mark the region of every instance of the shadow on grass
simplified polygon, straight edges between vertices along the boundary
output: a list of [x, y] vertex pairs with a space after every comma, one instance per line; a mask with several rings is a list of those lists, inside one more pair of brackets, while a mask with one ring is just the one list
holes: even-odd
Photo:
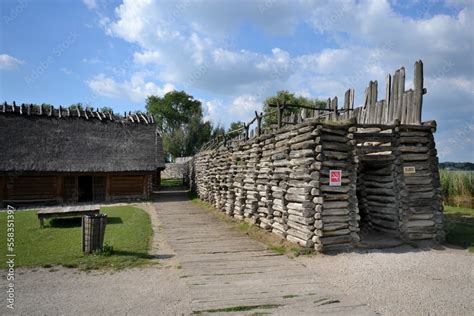
[[114, 250], [112, 255], [119, 256], [123, 256], [134, 257], [144, 259], [161, 259], [161, 260], [165, 259], [169, 259], [175, 256], [172, 254], [165, 254], [153, 255], [142, 252], [127, 251], [119, 250]]
[[[82, 219], [81, 217], [74, 217], [70, 218], [54, 218], [49, 221], [49, 227], [54, 228], [66, 228], [77, 227], [81, 227]], [[122, 224], [123, 222], [121, 218], [119, 217], [108, 217], [107, 220], [107, 225], [114, 224]]]
[[463, 214], [445, 214], [445, 219], [446, 241], [451, 244], [467, 249], [471, 252], [474, 252], [474, 218], [467, 216]]

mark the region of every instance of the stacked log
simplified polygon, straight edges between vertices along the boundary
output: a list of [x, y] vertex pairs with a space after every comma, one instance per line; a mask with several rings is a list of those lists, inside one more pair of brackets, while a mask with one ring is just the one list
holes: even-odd
[[227, 148], [223, 147], [218, 150], [218, 156], [216, 157], [217, 171], [218, 195], [218, 199], [216, 204], [218, 209], [224, 209], [225, 211], [225, 207], [227, 200], [228, 196], [228, 192], [231, 185], [231, 181], [230, 179], [232, 175], [229, 171], [230, 167], [230, 158], [231, 154]]
[[245, 203], [244, 216], [247, 222], [254, 224], [256, 224], [258, 217], [257, 213], [258, 205], [257, 179], [257, 175], [258, 163], [260, 159], [261, 151], [258, 141], [255, 138], [247, 142], [248, 147], [244, 154], [246, 159], [246, 169], [243, 181], [244, 182], [245, 198], [246, 196]]
[[295, 132], [287, 129], [281, 129], [275, 133], [273, 150], [269, 152], [271, 158], [273, 171], [270, 184], [271, 184], [272, 206], [272, 213], [273, 219], [272, 228], [272, 232], [286, 239], [287, 235], [288, 225], [287, 226], [288, 216], [287, 202], [285, 199], [286, 191], [288, 186], [287, 183], [291, 169], [289, 167], [289, 153], [290, 147], [288, 143], [288, 138], [296, 134]]
[[210, 154], [208, 165], [209, 165], [209, 191], [207, 202], [212, 205], [216, 207], [218, 206], [219, 198], [218, 194], [219, 186], [217, 178], [218, 175], [217, 170], [217, 160], [218, 152], [213, 150]]
[[[285, 127], [248, 140], [242, 140], [201, 152], [193, 158], [190, 182], [200, 198], [206, 200], [235, 218], [255, 224], [292, 242], [321, 251], [348, 250], [360, 241], [360, 225], [359, 206], [365, 216], [362, 221], [367, 223], [370, 230], [376, 230], [399, 236], [408, 241], [430, 239], [442, 240], [443, 236], [442, 211], [436, 153], [433, 136], [434, 126], [395, 125], [374, 127], [349, 122], [328, 123], [312, 117], [301, 123]], [[341, 185], [331, 185], [330, 175], [333, 170], [341, 170]]]
[[399, 220], [396, 194], [397, 190], [396, 181], [397, 175], [394, 156], [390, 154], [388, 155], [378, 154], [380, 155], [369, 155], [364, 157], [363, 161], [360, 162], [359, 179], [360, 205], [359, 207], [362, 218], [362, 222], [368, 225], [367, 229], [383, 232], [397, 236], [399, 235]]
[[403, 214], [401, 227], [404, 239], [413, 241], [429, 239], [432, 240], [444, 240], [443, 219], [440, 186], [437, 155], [433, 134], [436, 126], [432, 123], [429, 123], [425, 126], [400, 126], [399, 140], [400, 144], [399, 148], [401, 159], [403, 166], [403, 179], [404, 186], [400, 194], [402, 203], [401, 207]]
[[272, 178], [273, 168], [272, 169], [271, 153], [274, 148], [274, 140], [272, 135], [265, 135], [260, 138], [261, 150], [261, 155], [259, 161], [257, 173], [257, 181], [256, 179], [258, 198], [258, 209], [257, 209], [260, 227], [267, 230], [272, 230], [273, 220], [273, 216], [271, 186], [270, 182]]
[[[358, 232], [359, 230], [357, 218], [358, 209], [351, 199], [351, 195], [355, 195], [356, 185], [353, 180], [354, 164], [352, 153], [353, 147], [351, 143], [353, 136], [349, 131], [349, 125], [334, 125], [326, 124], [317, 127], [317, 141], [320, 145], [315, 148], [316, 156], [315, 169], [320, 168], [317, 173], [319, 182], [319, 195], [313, 199], [316, 205], [315, 226], [316, 230], [316, 234], [313, 238], [316, 250], [329, 251], [348, 250], [352, 248], [353, 241], [358, 239]], [[330, 186], [330, 176], [331, 170], [341, 170], [342, 174], [340, 186]]]
[[236, 154], [235, 149], [236, 145], [232, 144], [228, 149], [228, 171], [227, 177], [228, 189], [226, 193], [225, 200], [224, 210], [229, 216], [233, 216], [236, 198], [235, 192], [236, 188], [234, 186], [235, 178], [238, 174], [237, 166], [236, 163], [238, 155], [238, 151]]
[[287, 141], [290, 146], [289, 156], [288, 154], [290, 172], [285, 196], [284, 197], [287, 202], [288, 221], [287, 222], [288, 227], [286, 239], [290, 241], [297, 243], [305, 247], [313, 247], [313, 242], [312, 238], [314, 235], [314, 222], [315, 206], [311, 198], [319, 193], [317, 189], [318, 182], [313, 180], [311, 175], [314, 170], [316, 139], [314, 134], [315, 126], [311, 124], [304, 125], [300, 124], [300, 128], [296, 129]]
[[234, 177], [233, 185], [235, 192], [235, 197], [234, 212], [233, 214], [234, 218], [241, 220], [244, 218], [244, 211], [245, 207], [246, 195], [244, 188], [244, 173], [246, 169], [244, 156], [244, 147], [247, 148], [249, 147], [244, 144], [239, 143], [236, 149], [233, 154], [233, 162], [234, 168], [236, 173]]

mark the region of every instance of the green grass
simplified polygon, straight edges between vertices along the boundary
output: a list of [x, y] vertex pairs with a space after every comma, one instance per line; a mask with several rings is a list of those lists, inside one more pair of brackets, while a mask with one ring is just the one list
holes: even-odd
[[474, 252], [474, 209], [470, 208], [466, 208], [449, 206], [445, 206], [444, 215], [445, 219], [446, 241], [451, 244], [459, 246], [466, 249], [470, 252]]
[[461, 206], [473, 208], [474, 194], [474, 173], [469, 171], [454, 171], [440, 170], [441, 190], [443, 198], [446, 204], [456, 206]]
[[[100, 212], [108, 214], [108, 222], [106, 227], [104, 243], [114, 248], [111, 255], [83, 255], [81, 249], [82, 231], [80, 218], [69, 218], [49, 220], [45, 222], [45, 227], [41, 229], [35, 211], [19, 211], [15, 213], [15, 267], [32, 267], [36, 266], [49, 267], [57, 265], [85, 270], [103, 268], [121, 269], [151, 263], [148, 253], [152, 232], [150, 219], [147, 213], [140, 209], [129, 206], [103, 207]], [[1, 236], [5, 236], [6, 224], [6, 212], [1, 212], [0, 217]], [[6, 238], [0, 238], [0, 257], [5, 258]], [[0, 268], [5, 268], [6, 264], [3, 259], [0, 263]]]
[[180, 179], [161, 179], [161, 186], [164, 187], [178, 187], [183, 186], [183, 181]]

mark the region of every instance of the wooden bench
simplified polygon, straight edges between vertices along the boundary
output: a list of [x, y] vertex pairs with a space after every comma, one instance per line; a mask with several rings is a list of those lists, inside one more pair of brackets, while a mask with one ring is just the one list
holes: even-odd
[[100, 205], [96, 204], [90, 205], [77, 205], [63, 206], [59, 206], [44, 208], [40, 209], [37, 213], [38, 218], [40, 222], [40, 227], [43, 228], [44, 226], [44, 219], [51, 218], [77, 217], [81, 217], [85, 215], [94, 215], [100, 213]]

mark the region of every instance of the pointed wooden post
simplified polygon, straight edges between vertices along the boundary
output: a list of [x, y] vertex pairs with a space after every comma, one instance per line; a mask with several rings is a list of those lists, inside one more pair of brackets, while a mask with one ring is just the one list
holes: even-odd
[[400, 121], [402, 116], [402, 111], [403, 95], [405, 91], [405, 69], [404, 67], [400, 68], [397, 85], [397, 94], [396, 105], [397, 103], [396, 110], [397, 108], [396, 116], [395, 118]]
[[384, 110], [383, 113], [382, 122], [383, 124], [387, 124], [389, 123], [390, 105], [390, 100], [392, 96], [391, 93], [391, 81], [392, 79], [390, 74], [389, 73], [386, 77], [386, 82], [385, 101], [383, 106]]
[[277, 108], [277, 120], [278, 128], [281, 128], [282, 126], [282, 110], [283, 110], [281, 105], [280, 105], [279, 101], [276, 102]]
[[332, 114], [330, 116], [332, 120], [337, 120], [338, 112], [338, 99], [336, 95], [332, 100], [331, 103], [331, 107], [333, 110]]
[[262, 113], [259, 115], [257, 111], [255, 111], [256, 118], [257, 124], [257, 136], [261, 136], [261, 125], [262, 117]]
[[245, 140], [248, 140], [249, 138], [249, 125], [245, 123], [244, 122], [245, 136]]
[[423, 64], [421, 60], [420, 60], [415, 63], [414, 68], [414, 85], [413, 104], [409, 105], [414, 107], [414, 112], [413, 110], [414, 115], [413, 119], [414, 119], [413, 123], [420, 124], [422, 119], [422, 106], [424, 90], [423, 85]]

